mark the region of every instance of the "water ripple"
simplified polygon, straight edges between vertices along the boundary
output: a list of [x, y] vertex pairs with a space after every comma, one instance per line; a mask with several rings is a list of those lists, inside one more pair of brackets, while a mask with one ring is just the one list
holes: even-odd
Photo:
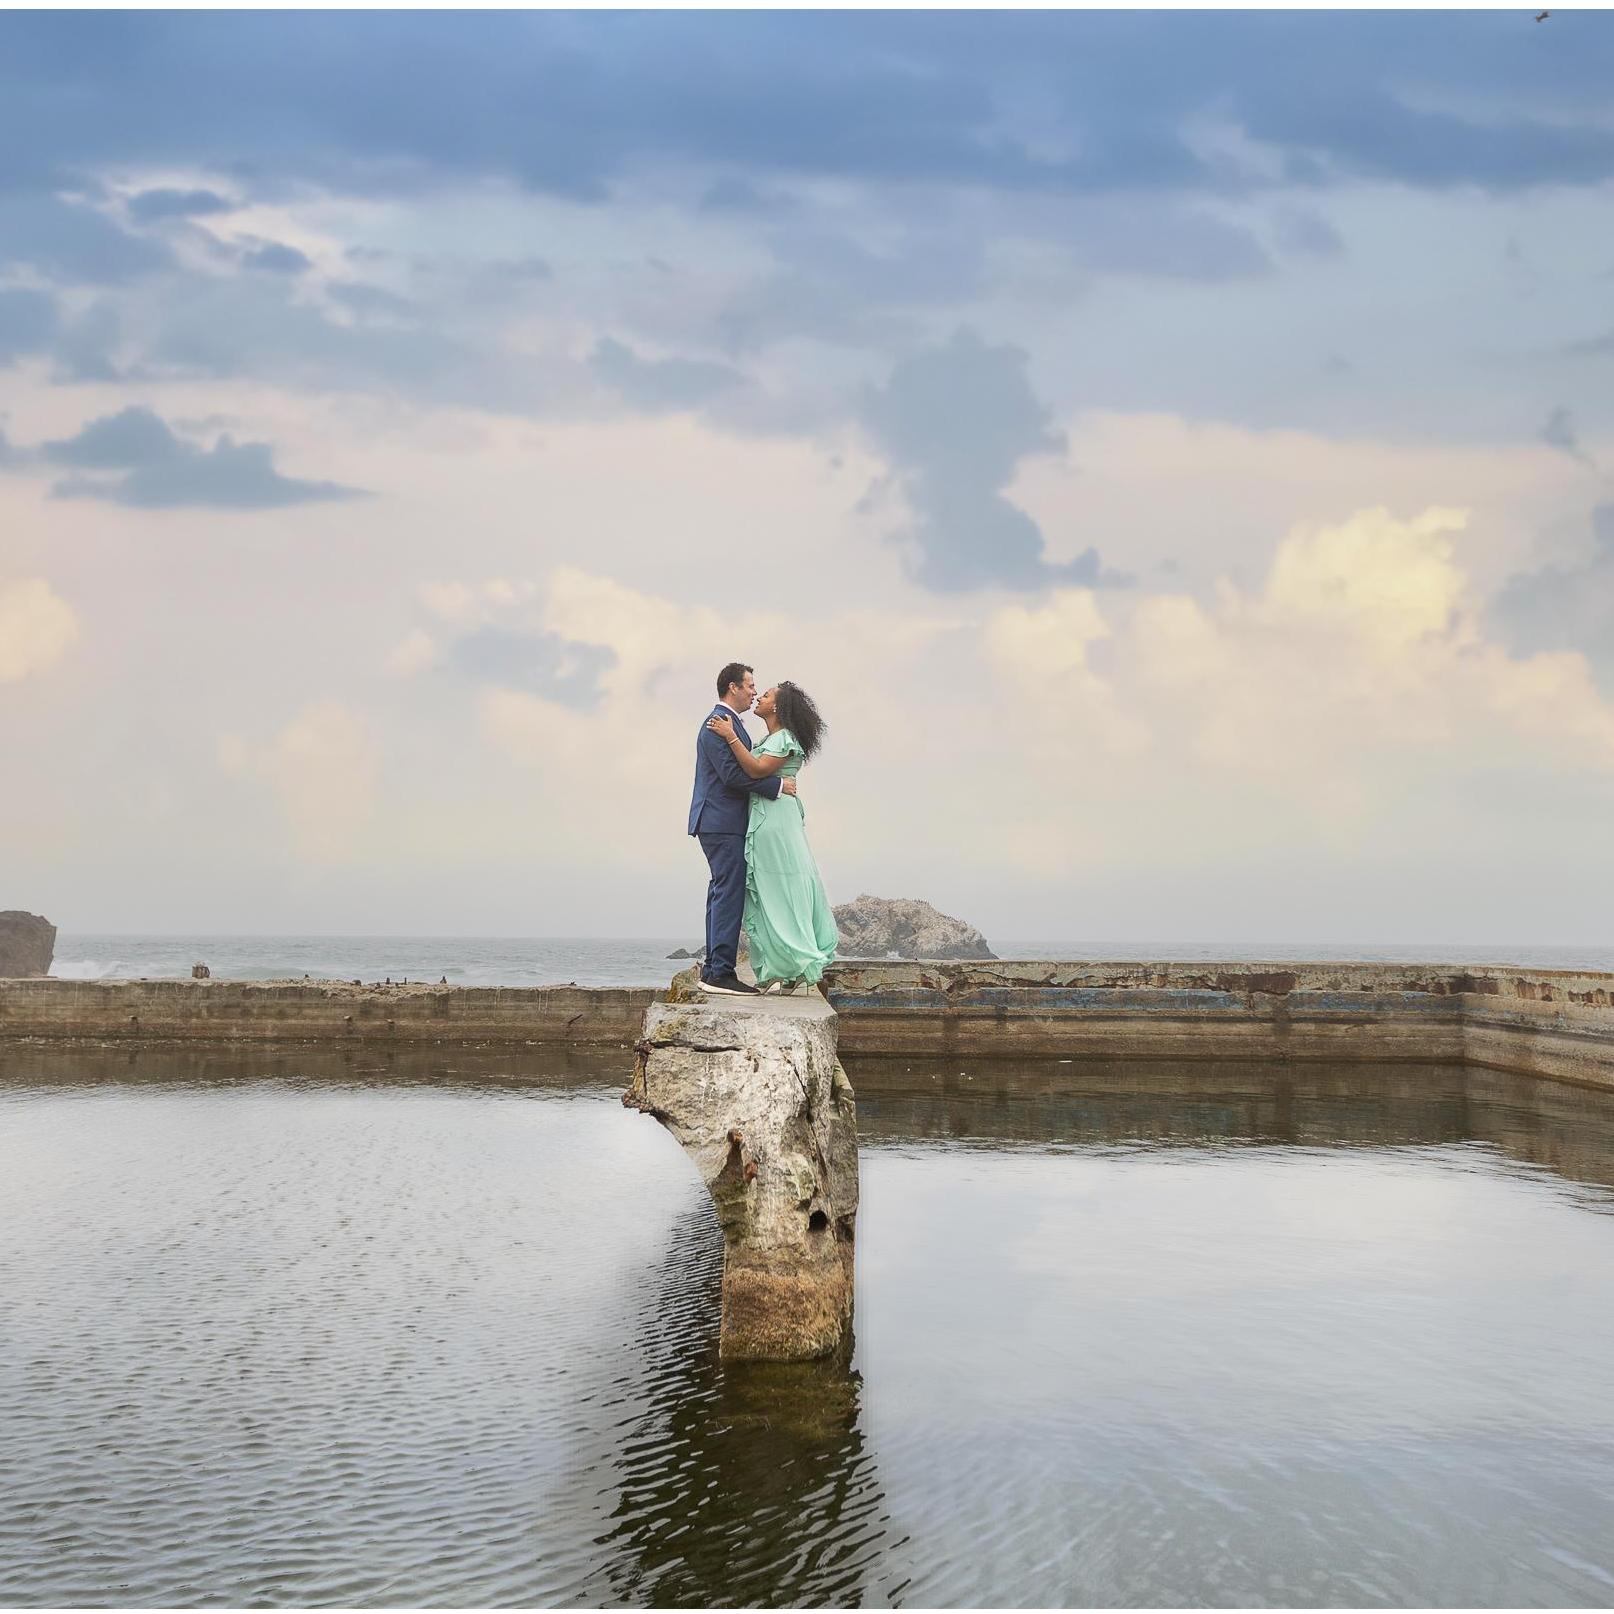
[[1614, 1101], [1435, 1071], [1373, 1080], [1131, 1074], [1074, 1094], [1041, 1076], [868, 1077], [857, 1350], [851, 1365], [722, 1367], [715, 1356], [721, 1248], [710, 1208], [681, 1154], [656, 1126], [621, 1109], [603, 1066], [552, 1083], [530, 1070], [387, 1066], [371, 1080], [268, 1051], [211, 1080], [191, 1050], [166, 1081], [147, 1059], [91, 1079], [34, 1052], [0, 1081], [0, 1601], [18, 1606], [1199, 1605], [1607, 1603], [1614, 1586], [1614, 1380], [1601, 1345], [1614, 1325]]

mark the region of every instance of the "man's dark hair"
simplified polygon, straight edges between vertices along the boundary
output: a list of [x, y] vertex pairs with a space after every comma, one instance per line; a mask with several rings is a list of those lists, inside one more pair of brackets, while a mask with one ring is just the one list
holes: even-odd
[[742, 684], [746, 674], [755, 671], [751, 666], [736, 662], [731, 662], [723, 667], [717, 676], [717, 692], [720, 699], [726, 698], [729, 688], [733, 685]]
[[775, 715], [782, 726], [790, 730], [802, 747], [805, 757], [810, 759], [818, 749], [827, 726], [810, 697], [800, 687], [789, 681], [783, 681], [777, 687], [775, 699]]

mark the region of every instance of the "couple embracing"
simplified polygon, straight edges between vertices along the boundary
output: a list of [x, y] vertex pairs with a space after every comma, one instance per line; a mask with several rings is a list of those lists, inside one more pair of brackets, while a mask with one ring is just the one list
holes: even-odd
[[[819, 748], [825, 726], [811, 699], [795, 684], [785, 681], [758, 695], [751, 667], [736, 662], [726, 665], [717, 676], [718, 702], [697, 737], [696, 771], [687, 831], [698, 838], [711, 870], [706, 909], [706, 952], [699, 983], [705, 992], [734, 995], [781, 991], [818, 983], [839, 941], [834, 918], [805, 835], [803, 810], [797, 795], [796, 774]], [[737, 951], [742, 922], [748, 935], [757, 988], [737, 977]], [[753, 709], [767, 726], [767, 736], [754, 748], [742, 716]]]

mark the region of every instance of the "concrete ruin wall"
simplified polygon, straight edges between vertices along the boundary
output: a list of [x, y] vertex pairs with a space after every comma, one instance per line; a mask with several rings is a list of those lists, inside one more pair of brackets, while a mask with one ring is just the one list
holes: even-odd
[[[840, 1016], [840, 1050], [847, 1057], [1311, 1060], [1466, 1063], [1614, 1088], [1614, 974], [1512, 968], [1341, 963], [1133, 963], [973, 961], [953, 963], [852, 962], [835, 965], [825, 977], [826, 993]], [[0, 1038], [187, 1038], [425, 1043], [523, 1042], [627, 1048], [637, 1041], [644, 1012], [661, 994], [650, 989], [400, 987], [178, 980], [122, 982], [0, 979]]]
[[840, 1016], [842, 1054], [863, 1057], [985, 1057], [1460, 1062], [1614, 1088], [1614, 974], [1480, 967], [1297, 962], [1177, 963], [999, 961], [987, 963], [855, 962], [837, 965], [826, 977], [827, 994]]
[[630, 1045], [637, 1039], [644, 1011], [658, 994], [649, 989], [591, 989], [566, 986], [525, 988], [402, 986], [355, 986], [337, 983], [192, 980], [99, 981], [0, 979], [0, 1037], [146, 1038], [422, 1042], [535, 1042], [574, 1045]]

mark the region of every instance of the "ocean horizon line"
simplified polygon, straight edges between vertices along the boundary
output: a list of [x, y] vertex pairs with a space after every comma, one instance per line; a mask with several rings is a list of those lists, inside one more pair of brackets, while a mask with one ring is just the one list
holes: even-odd
[[[58, 939], [134, 940], [333, 941], [452, 941], [558, 943], [686, 944], [689, 931], [643, 932], [517, 932], [454, 930], [290, 930], [112, 929], [58, 926]], [[1173, 946], [1200, 949], [1222, 945], [1243, 950], [1258, 946], [1291, 947], [1312, 951], [1324, 947], [1363, 947], [1376, 950], [1393, 947], [1479, 949], [1490, 951], [1505, 947], [1602, 950], [1614, 948], [1614, 940], [1513, 938], [1507, 940], [1378, 938], [1187, 936], [1173, 938], [1116, 936], [1103, 939], [1041, 936], [1006, 939], [1003, 944], [1018, 947], [1079, 947], [1112, 946], [1126, 948]]]

